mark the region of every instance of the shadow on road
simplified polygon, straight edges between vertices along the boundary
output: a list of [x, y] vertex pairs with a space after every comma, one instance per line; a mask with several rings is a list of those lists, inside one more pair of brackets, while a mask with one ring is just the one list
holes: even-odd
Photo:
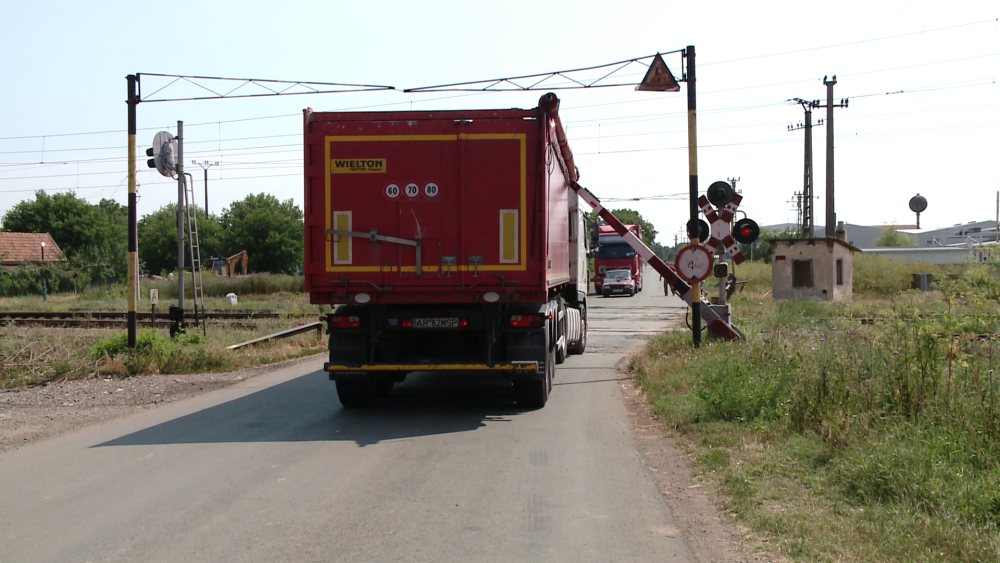
[[166, 422], [98, 445], [93, 447], [142, 445], [320, 441], [353, 441], [361, 447], [389, 440], [475, 430], [490, 422], [504, 421], [522, 411], [516, 407], [510, 382], [494, 374], [442, 372], [438, 373], [423, 372], [411, 374], [404, 383], [398, 384], [389, 397], [380, 398], [372, 408], [349, 410], [343, 408], [338, 401], [334, 383], [328, 380], [326, 372], [318, 371], [232, 401]]

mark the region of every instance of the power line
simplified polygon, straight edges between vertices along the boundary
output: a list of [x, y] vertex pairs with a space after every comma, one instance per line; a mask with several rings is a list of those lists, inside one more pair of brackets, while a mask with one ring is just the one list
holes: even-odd
[[996, 18], [992, 19], [972, 22], [928, 30], [912, 32], [885, 37], [881, 37], [837, 44], [762, 55], [759, 55], [723, 61], [703, 63], [699, 63], [699, 66], [705, 66], [721, 64], [726, 64], [764, 58], [788, 55], [861, 44], [865, 43], [890, 40], [917, 35], [961, 28], [995, 22]]

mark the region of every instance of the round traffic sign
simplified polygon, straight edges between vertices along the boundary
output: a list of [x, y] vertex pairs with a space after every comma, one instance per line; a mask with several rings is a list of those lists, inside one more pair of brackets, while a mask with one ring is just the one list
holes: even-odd
[[706, 279], [711, 272], [714, 260], [710, 251], [705, 247], [698, 245], [688, 245], [679, 251], [675, 260], [675, 268], [677, 273], [681, 278], [690, 283], [700, 282]]

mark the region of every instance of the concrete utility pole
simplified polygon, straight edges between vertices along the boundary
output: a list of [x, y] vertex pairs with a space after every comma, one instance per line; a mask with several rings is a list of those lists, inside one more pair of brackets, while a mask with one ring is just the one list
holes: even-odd
[[[813, 125], [811, 117], [812, 108], [821, 107], [818, 100], [809, 101], [798, 98], [790, 100], [800, 104], [804, 108], [805, 118], [805, 124], [788, 125], [788, 131], [805, 130], [804, 169], [804, 182], [801, 196], [800, 219], [799, 223], [804, 237], [809, 238], [814, 237], [814, 192], [813, 169], [812, 129]], [[819, 119], [816, 126], [823, 125], [824, 121]]]
[[207, 216], [208, 214], [208, 169], [214, 166], [219, 165], [219, 162], [215, 162], [211, 163], [207, 161], [200, 163], [193, 160], [191, 164], [198, 164], [203, 168], [204, 172], [204, 185], [205, 205], [204, 209]]
[[826, 107], [827, 111], [826, 125], [827, 129], [827, 151], [826, 174], [826, 216], [825, 237], [830, 238], [836, 238], [836, 220], [834, 191], [834, 144], [833, 109], [839, 107], [847, 107], [848, 99], [842, 99], [840, 104], [833, 104], [833, 87], [837, 82], [835, 74], [832, 79], [828, 80], [825, 75], [824, 83], [827, 87], [827, 104], [823, 106], [818, 105], [814, 107]]
[[183, 313], [184, 306], [184, 267], [185, 263], [184, 254], [184, 224], [183, 220], [185, 208], [185, 179], [183, 169], [183, 121], [177, 121], [177, 133], [178, 155], [177, 159], [178, 191], [177, 225], [178, 233], [178, 306]]

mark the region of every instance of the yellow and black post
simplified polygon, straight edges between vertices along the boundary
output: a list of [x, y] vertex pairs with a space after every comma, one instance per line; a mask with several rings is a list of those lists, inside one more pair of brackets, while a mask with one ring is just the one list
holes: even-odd
[[[698, 178], [697, 155], [696, 102], [695, 46], [687, 46], [683, 53], [687, 62], [685, 80], [687, 84], [688, 124], [690, 209], [690, 220], [688, 224], [688, 233], [693, 245], [700, 245], [699, 232]], [[693, 342], [696, 348], [701, 344], [701, 284], [698, 280], [691, 283], [691, 299]]]
[[137, 318], [137, 301], [136, 296], [138, 287], [137, 256], [137, 198], [136, 141], [136, 107], [138, 102], [137, 89], [137, 75], [127, 75], [128, 87], [128, 248], [127, 331], [127, 345], [130, 350], [134, 350], [136, 346]]

